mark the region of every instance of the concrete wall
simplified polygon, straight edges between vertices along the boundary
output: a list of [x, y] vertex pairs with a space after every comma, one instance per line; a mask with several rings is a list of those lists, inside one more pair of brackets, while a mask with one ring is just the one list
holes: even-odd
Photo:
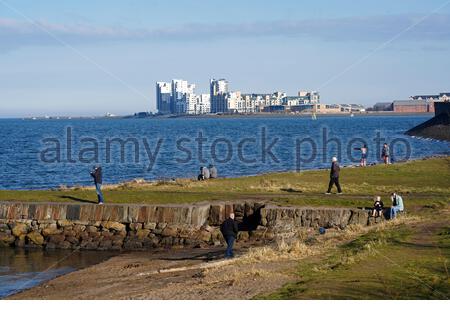
[[224, 242], [219, 229], [221, 222], [233, 211], [239, 224], [240, 231], [238, 239], [242, 241], [250, 240], [269, 241], [294, 231], [298, 228], [338, 227], [342, 229], [351, 224], [368, 225], [368, 213], [359, 209], [336, 208], [301, 208], [269, 206], [262, 203], [253, 202], [182, 205], [131, 205], [113, 204], [100, 206], [91, 204], [31, 203], [16, 203], [2, 202], [0, 206], [0, 246], [35, 247], [50, 249], [70, 249], [107, 250], [140, 249], [159, 247], [183, 246], [220, 245]]

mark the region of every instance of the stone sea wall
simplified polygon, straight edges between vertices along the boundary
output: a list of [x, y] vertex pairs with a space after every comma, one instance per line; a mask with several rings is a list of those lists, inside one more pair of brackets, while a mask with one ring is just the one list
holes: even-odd
[[135, 205], [109, 204], [100, 206], [92, 204], [34, 203], [19, 203], [1, 202], [0, 207], [0, 246], [33, 247], [49, 249], [123, 250], [140, 250], [159, 247], [221, 245], [224, 241], [220, 231], [220, 224], [231, 212], [235, 213], [239, 226], [238, 241], [271, 241], [280, 236], [287, 236], [299, 228], [344, 228], [350, 224], [368, 225], [369, 221], [367, 212], [359, 209], [333, 208], [276, 207], [256, 202], [199, 204], [191, 205]]

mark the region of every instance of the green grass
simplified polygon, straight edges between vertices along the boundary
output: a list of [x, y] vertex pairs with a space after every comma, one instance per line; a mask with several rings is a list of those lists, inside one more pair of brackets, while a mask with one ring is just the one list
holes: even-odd
[[[105, 188], [105, 196], [108, 203], [144, 203], [153, 204], [176, 203], [190, 203], [202, 201], [220, 200], [253, 199], [269, 200], [282, 205], [341, 206], [370, 206], [375, 195], [382, 195], [384, 201], [388, 203], [388, 194], [395, 190], [403, 195], [407, 204], [412, 205], [441, 205], [450, 202], [450, 157], [415, 161], [387, 166], [381, 165], [364, 168], [344, 168], [341, 172], [341, 182], [345, 196], [326, 196], [322, 194], [327, 189], [329, 173], [325, 170], [266, 174], [260, 176], [212, 180], [201, 182], [185, 179], [172, 182], [164, 182], [148, 184], [125, 184], [111, 188]], [[44, 201], [61, 202], [96, 201], [94, 189], [74, 188], [65, 190], [27, 191], [0, 191], [0, 201]]]
[[450, 229], [446, 227], [450, 224], [450, 213], [438, 213], [434, 210], [430, 209], [420, 215], [421, 221], [396, 225], [388, 225], [363, 235], [348, 243], [341, 245], [324, 256], [314, 257], [306, 261], [299, 263], [296, 273], [298, 280], [286, 285], [276, 292], [263, 296], [255, 297], [261, 299], [450, 299], [450, 293]]

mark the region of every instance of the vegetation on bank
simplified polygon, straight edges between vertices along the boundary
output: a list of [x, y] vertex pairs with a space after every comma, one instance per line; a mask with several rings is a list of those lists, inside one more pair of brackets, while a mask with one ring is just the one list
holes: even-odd
[[[105, 186], [104, 193], [107, 203], [141, 203], [154, 204], [177, 203], [190, 203], [204, 201], [247, 199], [268, 200], [281, 205], [342, 206], [370, 206], [374, 195], [381, 195], [387, 204], [389, 194], [393, 191], [397, 191], [403, 195], [407, 205], [440, 205], [450, 202], [450, 157], [442, 157], [423, 160], [419, 160], [387, 166], [381, 165], [367, 167], [343, 168], [341, 172], [341, 183], [345, 195], [336, 195], [326, 196], [322, 193], [327, 189], [329, 174], [327, 170], [320, 170], [266, 174], [258, 176], [197, 181], [186, 179], [181, 179], [173, 181], [143, 182], [132, 182], [111, 186]], [[96, 202], [96, 195], [94, 189], [81, 187], [66, 189], [35, 191], [0, 191], [0, 201], [72, 202]]]
[[439, 211], [428, 209], [397, 221], [385, 223], [374, 229], [320, 255], [301, 260], [295, 272], [297, 280], [287, 284], [276, 292], [256, 297], [262, 299], [438, 299], [450, 299], [450, 275], [449, 271], [450, 251], [450, 235], [448, 225], [450, 225], [450, 212], [444, 209]]

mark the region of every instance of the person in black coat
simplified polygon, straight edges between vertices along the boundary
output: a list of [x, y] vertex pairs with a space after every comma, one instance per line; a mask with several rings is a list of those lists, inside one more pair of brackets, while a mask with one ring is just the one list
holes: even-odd
[[103, 194], [101, 190], [102, 184], [102, 168], [99, 166], [94, 166], [92, 171], [90, 173], [91, 176], [93, 177], [97, 195], [98, 197], [98, 204], [100, 204], [100, 205], [104, 203], [104, 199]]
[[339, 182], [340, 168], [339, 164], [336, 157], [333, 157], [332, 159], [332, 163], [330, 173], [330, 180], [328, 190], [326, 193], [326, 194], [330, 194], [332, 189], [333, 185], [336, 185], [338, 192], [338, 194], [342, 194], [342, 190]]
[[225, 255], [226, 258], [231, 258], [234, 256], [233, 251], [233, 246], [238, 234], [238, 225], [236, 221], [234, 220], [235, 216], [234, 213], [230, 213], [229, 218], [224, 221], [221, 226], [220, 229], [224, 238], [225, 238], [227, 245], [227, 247]]

